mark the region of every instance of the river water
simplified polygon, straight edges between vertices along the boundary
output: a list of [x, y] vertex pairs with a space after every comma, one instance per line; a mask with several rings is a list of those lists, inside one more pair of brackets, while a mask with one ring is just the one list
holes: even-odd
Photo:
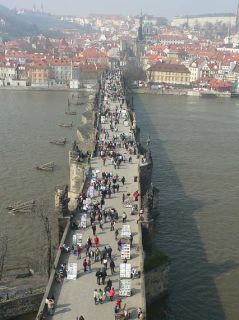
[[160, 191], [160, 198], [157, 210], [155, 241], [159, 247], [171, 257], [171, 269], [169, 279], [169, 295], [162, 309], [157, 303], [153, 308], [153, 319], [214, 320], [239, 320], [239, 308], [239, 252], [238, 248], [239, 240], [239, 130], [239, 100], [184, 97], [139, 95], [134, 98], [138, 122], [141, 129], [141, 140], [145, 142], [148, 134], [151, 136], [151, 149], [154, 162], [153, 181]]
[[[43, 199], [49, 202], [52, 207], [54, 206], [54, 190], [55, 186], [68, 183], [69, 177], [68, 153], [73, 141], [76, 139], [76, 126], [80, 120], [80, 114], [85, 110], [85, 106], [73, 106], [72, 109], [77, 110], [78, 116], [71, 116], [65, 115], [65, 111], [67, 104], [68, 92], [51, 92], [5, 91], [1, 90], [0, 95], [0, 176], [1, 181], [0, 186], [0, 231], [8, 232], [9, 238], [9, 247], [7, 259], [7, 269], [26, 267], [27, 263], [32, 261], [32, 253], [36, 254], [40, 236], [38, 232], [39, 227], [35, 218], [28, 214], [19, 214], [13, 215], [8, 213], [5, 209], [8, 205], [16, 201], [25, 201], [33, 199]], [[33, 169], [35, 165], [44, 163], [54, 161], [56, 165], [54, 172], [44, 172]], [[57, 139], [65, 137], [69, 142], [64, 146], [57, 146], [49, 143], [49, 139]], [[68, 123], [73, 121], [75, 125], [74, 128], [63, 128], [56, 125], [59, 123]], [[82, 101], [87, 101], [88, 95], [82, 93]]]
[[[161, 309], [157, 304], [152, 308], [153, 316], [149, 319], [218, 320], [238, 320], [239, 308], [239, 254], [238, 250], [239, 236], [239, 215], [238, 211], [239, 191], [239, 100], [143, 95], [135, 95], [135, 102], [138, 124], [141, 128], [141, 139], [144, 143], [149, 134], [151, 138], [151, 148], [154, 161], [153, 182], [160, 190], [160, 199], [157, 210], [155, 243], [171, 257], [171, 266], [169, 286], [170, 293]], [[60, 122], [70, 122], [71, 117], [64, 114], [68, 93], [64, 92], [18, 92], [0, 91], [0, 109], [0, 208], [0, 229], [6, 229], [10, 235], [10, 250], [8, 256], [8, 266], [15, 267], [17, 254], [17, 265], [24, 265], [37, 240], [34, 218], [28, 215], [9, 215], [4, 208], [13, 201], [34, 199], [41, 197], [54, 202], [54, 187], [69, 180], [68, 156], [69, 144], [64, 147], [49, 144], [49, 139], [65, 137], [72, 142], [75, 138], [75, 129], [67, 129], [56, 126]], [[52, 174], [33, 170], [34, 165], [54, 160], [56, 168]], [[76, 109], [81, 113], [82, 107], [77, 105]], [[75, 123], [79, 121], [78, 117], [72, 117]], [[34, 318], [30, 316], [24, 320]]]

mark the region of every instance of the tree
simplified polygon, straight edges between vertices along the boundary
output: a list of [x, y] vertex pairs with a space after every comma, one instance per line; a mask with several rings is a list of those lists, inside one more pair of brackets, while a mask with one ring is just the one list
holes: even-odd
[[52, 228], [52, 210], [50, 206], [45, 202], [43, 201], [39, 201], [38, 203], [37, 201], [35, 208], [35, 212], [36, 216], [40, 219], [42, 227], [43, 235], [43, 237], [46, 243], [46, 255], [45, 259], [46, 263], [46, 270], [49, 278], [50, 276], [51, 270], [53, 262], [52, 241], [52, 233], [53, 235]]
[[2, 279], [4, 268], [4, 266], [6, 258], [8, 246], [8, 236], [5, 234], [0, 234], [0, 282]]

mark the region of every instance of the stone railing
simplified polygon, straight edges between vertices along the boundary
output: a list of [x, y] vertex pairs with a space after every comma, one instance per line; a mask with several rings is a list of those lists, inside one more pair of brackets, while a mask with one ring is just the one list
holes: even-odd
[[[146, 320], [147, 316], [146, 303], [146, 291], [145, 284], [144, 265], [144, 257], [143, 238], [143, 234], [142, 225], [140, 221], [138, 224], [138, 233], [139, 237], [138, 240], [139, 252], [139, 256], [141, 275], [141, 307], [144, 312], [145, 316], [145, 320]], [[138, 170], [138, 191], [140, 195], [139, 200], [138, 207], [139, 205], [139, 211], [142, 207], [141, 185], [140, 176], [140, 165], [139, 163]]]
[[[47, 298], [51, 293], [52, 287], [54, 283], [55, 280], [56, 270], [59, 266], [59, 264], [61, 256], [61, 251], [59, 250], [58, 249], [57, 253], [53, 266], [48, 283], [46, 288], [45, 291], [38, 313], [43, 312], [44, 314], [47, 310], [46, 309], [46, 304], [45, 302]], [[59, 247], [63, 245], [64, 244], [68, 233], [70, 228], [70, 220], [68, 220], [68, 221], [63, 234]]]

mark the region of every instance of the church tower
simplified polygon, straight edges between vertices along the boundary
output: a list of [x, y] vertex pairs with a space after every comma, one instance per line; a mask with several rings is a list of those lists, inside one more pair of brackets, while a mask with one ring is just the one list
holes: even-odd
[[141, 42], [144, 40], [143, 31], [143, 15], [141, 10], [141, 14], [139, 20], [140, 26], [139, 24], [138, 33], [138, 41]]
[[143, 15], [141, 10], [141, 14], [139, 20], [140, 26], [139, 24], [138, 35], [136, 42], [136, 53], [137, 63], [139, 67], [141, 64], [141, 59], [144, 54], [145, 46], [144, 38], [143, 27]]

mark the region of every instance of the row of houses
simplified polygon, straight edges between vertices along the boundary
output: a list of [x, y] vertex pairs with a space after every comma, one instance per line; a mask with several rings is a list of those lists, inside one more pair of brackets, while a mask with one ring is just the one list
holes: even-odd
[[[175, 35], [160, 35], [155, 44], [146, 44], [144, 53], [141, 57], [140, 62], [148, 77], [148, 81], [159, 83], [166, 83], [175, 85], [200, 86], [201, 84], [210, 83], [217, 86], [220, 84], [223, 89], [228, 88], [228, 82], [236, 91], [239, 78], [238, 69], [239, 71], [239, 53], [232, 51], [230, 52], [221, 50], [221, 45], [222, 41], [207, 42], [205, 39], [190, 39], [193, 37], [186, 38], [185, 36]], [[216, 81], [211, 81], [213, 79]]]
[[11, 59], [11, 54], [7, 53], [2, 59], [0, 66], [0, 85], [5, 86], [23, 86], [30, 85], [28, 86], [47, 87], [57, 85], [69, 86], [71, 80], [79, 80], [95, 78], [109, 65], [109, 58], [105, 53], [101, 52], [95, 48], [89, 48], [75, 57], [71, 58], [66, 57], [64, 58], [56, 58], [52, 56], [47, 56], [37, 55], [30, 57], [25, 53], [25, 60], [23, 60], [24, 54], [17, 56], [22, 58], [17, 60], [13, 53], [14, 59]]

